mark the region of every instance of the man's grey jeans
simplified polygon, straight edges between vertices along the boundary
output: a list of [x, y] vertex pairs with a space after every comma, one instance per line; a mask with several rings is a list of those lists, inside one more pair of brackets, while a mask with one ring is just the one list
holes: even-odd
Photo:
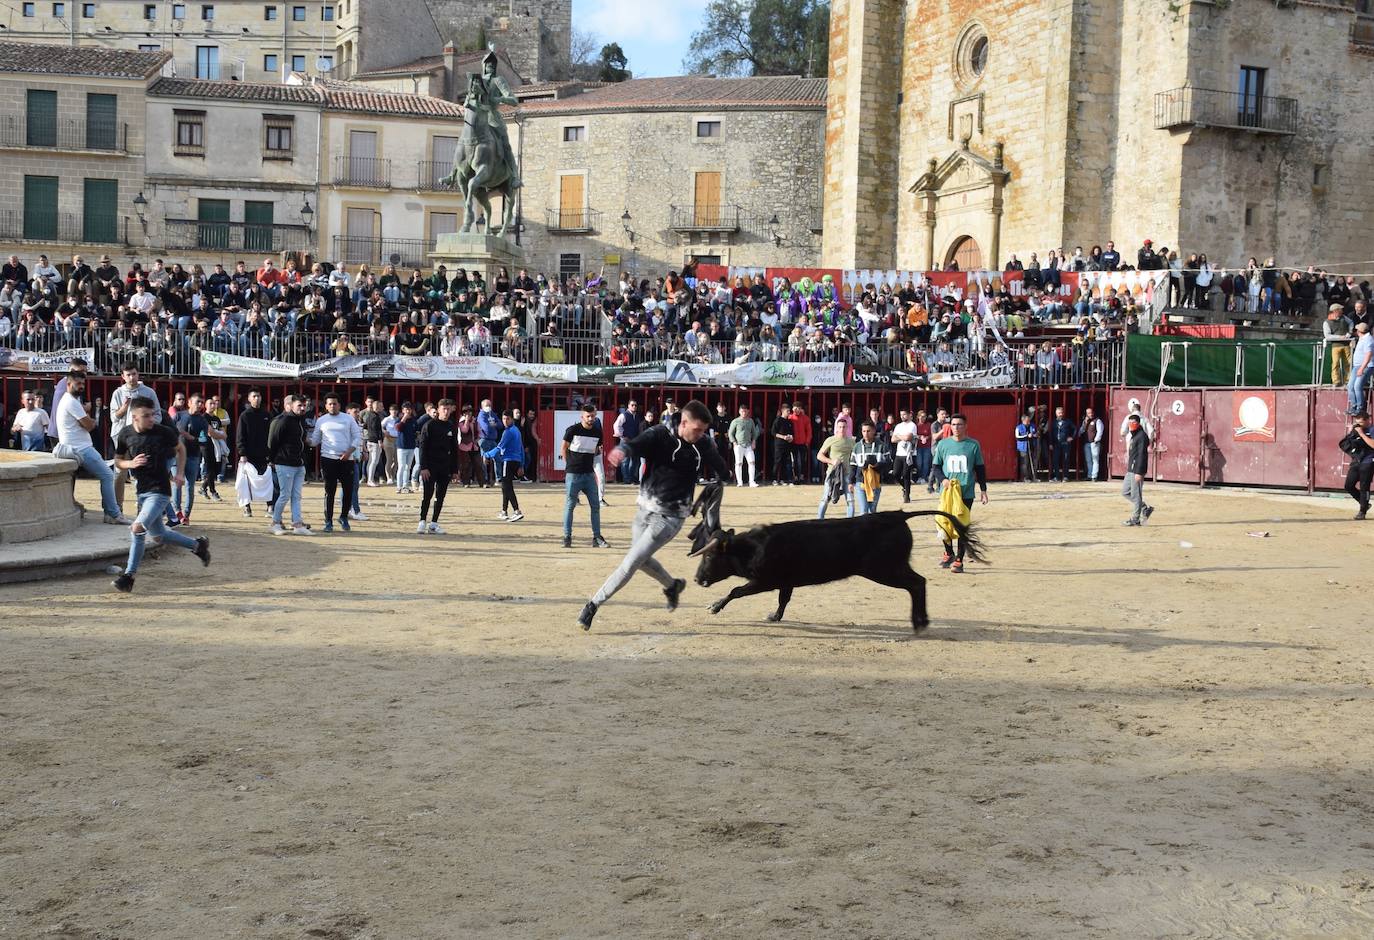
[[661, 514], [641, 507], [637, 511], [632, 527], [632, 543], [619, 567], [611, 574], [591, 600], [599, 607], [624, 587], [637, 571], [643, 570], [667, 589], [673, 587], [674, 579], [653, 556], [674, 539], [684, 524], [685, 517]]
[[1122, 496], [1130, 501], [1132, 506], [1132, 520], [1140, 521], [1145, 504], [1143, 498], [1143, 479], [1139, 478], [1137, 474], [1127, 472], [1123, 478], [1122, 491]]

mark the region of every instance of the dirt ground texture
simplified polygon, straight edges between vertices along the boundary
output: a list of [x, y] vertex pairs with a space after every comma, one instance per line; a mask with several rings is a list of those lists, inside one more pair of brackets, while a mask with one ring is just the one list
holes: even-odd
[[[739, 581], [688, 590], [677, 613], [666, 612], [658, 585], [641, 576], [602, 610], [590, 635], [573, 621], [626, 546], [633, 491], [613, 485], [604, 530], [614, 549], [593, 550], [584, 506], [573, 551], [560, 548], [561, 489], [521, 487], [524, 523], [500, 523], [497, 491], [453, 489], [441, 538], [414, 535], [414, 498], [365, 489], [366, 521], [348, 535], [272, 538], [230, 502], [197, 505], [193, 530], [213, 539], [213, 569], [170, 549], [141, 573], [133, 596], [114, 595], [105, 576], [0, 589], [0, 937], [125, 938], [767, 937], [1250, 937], [1374, 935], [1374, 791], [1368, 782], [1374, 727], [1367, 591], [1374, 525], [1352, 522], [1354, 502], [1148, 487], [1158, 511], [1147, 527], [1128, 530], [1118, 484], [992, 485], [990, 505], [976, 509], [994, 563], [961, 577], [937, 569], [933, 524], [915, 519], [915, 567], [930, 579], [931, 630], [913, 638], [906, 594], [858, 580], [797, 591], [782, 624], [764, 623], [776, 595], [742, 598], [715, 617], [705, 607]], [[813, 515], [818, 487], [728, 490], [722, 518], [733, 527]], [[660, 556], [675, 574], [691, 577], [684, 535]], [[319, 528], [321, 487], [307, 487], [307, 517]]]

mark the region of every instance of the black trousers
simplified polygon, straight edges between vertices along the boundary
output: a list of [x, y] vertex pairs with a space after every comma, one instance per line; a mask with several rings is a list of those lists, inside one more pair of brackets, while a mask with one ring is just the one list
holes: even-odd
[[894, 460], [894, 468], [893, 472], [895, 481], [901, 486], [904, 501], [909, 501], [913, 472], [912, 457], [898, 456]]
[[320, 462], [324, 478], [325, 492], [325, 518], [327, 523], [334, 519], [333, 512], [336, 490], [342, 488], [341, 505], [345, 515], [351, 507], [354, 487], [354, 469], [352, 460], [333, 459], [321, 457]]
[[516, 496], [515, 485], [516, 478], [521, 469], [522, 465], [520, 461], [504, 461], [501, 481], [502, 495], [502, 511], [505, 512], [509, 506], [516, 512], [520, 512], [518, 500]]
[[430, 471], [429, 479], [422, 479], [422, 500], [420, 510], [420, 521], [425, 521], [433, 499], [433, 512], [429, 521], [438, 523], [452, 475], [452, 470], [442, 468], [438, 471]]
[[201, 457], [204, 474], [204, 480], [200, 488], [202, 493], [209, 492], [217, 492], [216, 484], [218, 479], [220, 464], [215, 447], [201, 447]]
[[778, 441], [773, 445], [773, 478], [775, 482], [792, 482], [794, 478], [792, 463], [792, 449], [790, 443]]
[[1345, 482], [1345, 491], [1359, 503], [1361, 510], [1368, 510], [1370, 503], [1371, 480], [1374, 480], [1374, 458], [1367, 458], [1363, 460], [1352, 460], [1350, 464]]

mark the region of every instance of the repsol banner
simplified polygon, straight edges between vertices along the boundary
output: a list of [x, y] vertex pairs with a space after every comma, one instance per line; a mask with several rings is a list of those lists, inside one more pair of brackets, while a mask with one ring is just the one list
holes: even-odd
[[667, 360], [667, 383], [704, 386], [832, 387], [844, 385], [846, 365], [842, 363], [813, 363], [759, 362], [720, 364], [691, 363], [679, 360]]
[[892, 369], [884, 367], [851, 367], [846, 384], [853, 387], [866, 388], [904, 387], [925, 386], [929, 384], [927, 374], [906, 370]]
[[932, 372], [927, 375], [928, 384], [937, 387], [960, 388], [990, 388], [1010, 386], [1013, 381], [1013, 368], [1005, 364], [986, 369], [978, 369], [944, 372]]
[[91, 348], [76, 348], [47, 353], [32, 352], [0, 347], [0, 369], [36, 373], [63, 373], [68, 372], [73, 359], [82, 358], [88, 366], [95, 362], [95, 350]]

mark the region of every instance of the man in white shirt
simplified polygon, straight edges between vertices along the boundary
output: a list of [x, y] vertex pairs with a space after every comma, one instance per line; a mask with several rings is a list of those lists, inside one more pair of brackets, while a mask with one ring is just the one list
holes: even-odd
[[61, 283], [61, 275], [57, 268], [50, 263], [47, 255], [40, 255], [39, 260], [34, 270], [34, 277], [36, 281], [42, 281], [44, 286], [50, 287], [55, 290]]
[[129, 309], [150, 320], [157, 304], [157, 298], [151, 293], [146, 290], [142, 282], [137, 282], [135, 292], [126, 302]]
[[129, 524], [131, 520], [123, 516], [115, 497], [114, 473], [94, 445], [90, 433], [97, 423], [89, 414], [81, 397], [85, 389], [86, 379], [84, 372], [70, 372], [67, 377], [67, 388], [55, 408], [58, 431], [58, 443], [53, 455], [74, 460], [99, 480], [105, 522], [112, 524]]
[[11, 430], [15, 434], [19, 434], [21, 447], [23, 451], [45, 452], [46, 433], [51, 421], [47, 411], [41, 407], [36, 393], [26, 390], [21, 395], [21, 408], [15, 415]]
[[912, 477], [915, 466], [915, 442], [917, 431], [916, 425], [907, 409], [900, 409], [899, 414], [900, 421], [891, 430], [891, 439], [895, 455], [894, 476], [902, 488], [904, 504], [910, 503], [910, 493]]
[[[112, 441], [117, 441], [119, 434], [130, 422], [129, 408], [135, 397], [148, 398], [153, 404], [154, 421], [161, 423], [162, 413], [156, 392], [141, 382], [139, 371], [134, 363], [128, 363], [122, 370], [124, 384], [112, 391], [109, 405], [110, 411], [110, 436]], [[116, 503], [122, 508], [126, 481], [129, 475], [128, 471], [123, 471], [116, 474], [115, 485]]]
[[396, 423], [399, 416], [399, 406], [394, 403], [388, 406], [388, 412], [382, 423], [383, 435], [383, 449], [385, 457], [385, 474], [384, 483], [389, 484], [394, 482], [397, 471], [397, 441], [399, 434], [396, 428]]
[[342, 286], [346, 289], [351, 288], [351, 279], [346, 269], [346, 265], [341, 262], [329, 273], [329, 283], [331, 287], [338, 286]]
[[320, 461], [325, 483], [325, 534], [333, 531], [333, 511], [336, 492], [342, 487], [341, 503], [342, 513], [337, 519], [343, 531], [350, 531], [348, 515], [353, 500], [354, 478], [353, 460], [362, 443], [361, 428], [352, 416], [343, 413], [338, 395], [330, 394], [325, 399], [326, 414], [316, 417], [315, 425], [309, 436], [310, 443], [320, 447]]

